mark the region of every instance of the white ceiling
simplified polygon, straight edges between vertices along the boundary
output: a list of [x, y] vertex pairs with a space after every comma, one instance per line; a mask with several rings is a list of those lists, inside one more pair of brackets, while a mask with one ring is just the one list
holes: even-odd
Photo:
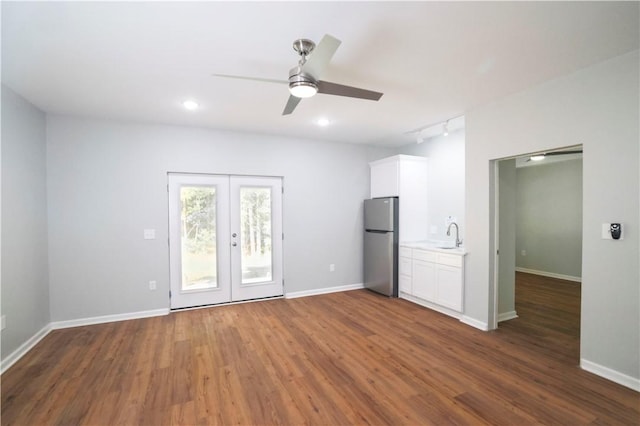
[[[2, 81], [37, 106], [48, 112], [145, 122], [197, 126], [337, 141], [395, 146], [415, 142], [416, 136], [405, 133], [456, 117], [477, 106], [584, 67], [639, 48], [639, 2], [182, 2], [37, 2], [2, 2]], [[326, 32], [343, 41], [322, 79], [385, 93], [379, 103], [320, 94], [302, 102], [291, 116], [281, 116], [288, 94], [286, 85], [211, 77], [212, 73], [246, 75], [285, 80], [298, 59], [291, 42], [304, 36], [318, 42]], [[197, 99], [202, 109], [188, 113], [180, 105], [187, 98]], [[322, 129], [313, 123], [322, 116], [332, 123]]]

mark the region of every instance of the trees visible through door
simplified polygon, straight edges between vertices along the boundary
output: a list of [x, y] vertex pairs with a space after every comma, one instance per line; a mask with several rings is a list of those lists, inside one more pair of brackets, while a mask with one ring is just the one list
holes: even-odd
[[240, 187], [240, 194], [241, 222], [242, 280], [243, 284], [272, 280], [272, 252], [271, 219], [272, 215], [271, 208], [271, 187]]
[[181, 222], [181, 252], [182, 288], [186, 290], [204, 288], [217, 287], [216, 236], [216, 187], [192, 186], [184, 186], [180, 188]]

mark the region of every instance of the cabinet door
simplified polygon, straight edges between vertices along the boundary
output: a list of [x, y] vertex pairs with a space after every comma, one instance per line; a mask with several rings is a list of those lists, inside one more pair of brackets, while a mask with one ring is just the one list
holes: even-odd
[[412, 263], [411, 258], [399, 257], [399, 262], [398, 260], [399, 266], [398, 271], [400, 275], [405, 275], [411, 277], [412, 273]]
[[371, 181], [371, 198], [399, 196], [399, 166], [397, 160], [391, 160], [371, 165], [370, 175]]
[[399, 275], [398, 279], [399, 291], [401, 293], [409, 294], [411, 295], [413, 291], [412, 290], [412, 277], [408, 275]]
[[428, 301], [436, 302], [436, 264], [419, 260], [413, 259], [412, 268], [412, 285], [413, 295]]
[[436, 303], [454, 310], [461, 312], [462, 310], [462, 269], [460, 268], [438, 264], [436, 266], [437, 298]]

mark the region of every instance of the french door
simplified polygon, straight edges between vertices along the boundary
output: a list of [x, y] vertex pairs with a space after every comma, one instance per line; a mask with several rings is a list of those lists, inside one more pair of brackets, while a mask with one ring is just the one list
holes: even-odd
[[267, 177], [188, 174], [168, 173], [169, 211], [171, 309], [199, 306], [278, 296], [283, 295], [282, 263], [282, 178]]

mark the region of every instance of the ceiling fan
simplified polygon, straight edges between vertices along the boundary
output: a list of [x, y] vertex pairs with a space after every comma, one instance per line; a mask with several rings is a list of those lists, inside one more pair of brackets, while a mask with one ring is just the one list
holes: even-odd
[[576, 154], [580, 154], [584, 151], [580, 150], [568, 150], [564, 151], [556, 151], [543, 153], [532, 155], [526, 160], [526, 162], [533, 161], [538, 161], [542, 160], [547, 157], [552, 156], [565, 155]]
[[222, 74], [214, 74], [212, 76], [260, 81], [264, 82], [289, 84], [290, 96], [281, 115], [288, 115], [292, 113], [302, 98], [308, 98], [318, 93], [378, 101], [382, 97], [382, 93], [325, 81], [320, 79], [331, 59], [339, 46], [342, 42], [327, 33], [317, 45], [313, 41], [306, 39], [294, 40], [293, 47], [300, 57], [298, 65], [290, 70], [288, 80], [281, 80]]

